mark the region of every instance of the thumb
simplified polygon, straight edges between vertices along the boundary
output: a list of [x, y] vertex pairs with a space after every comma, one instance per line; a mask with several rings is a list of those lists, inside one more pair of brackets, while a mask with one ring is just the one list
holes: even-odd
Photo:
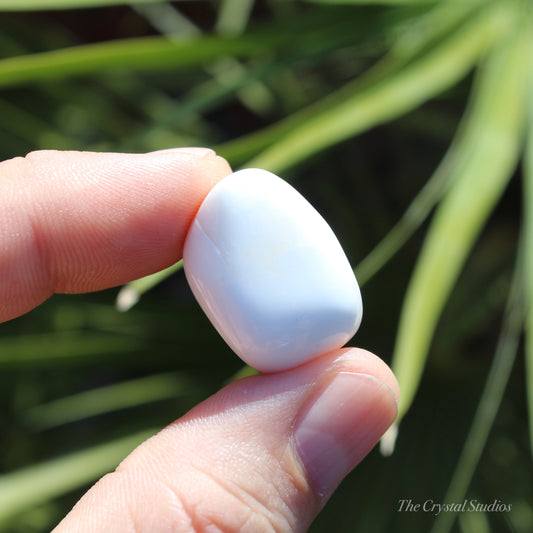
[[53, 532], [112, 532], [269, 531], [306, 531], [313, 519], [342, 480], [372, 448], [395, 418], [399, 387], [389, 368], [376, 356], [357, 348], [332, 352], [299, 367], [282, 373], [258, 375], [232, 383], [140, 446], [112, 473], [101, 479], [80, 501]]

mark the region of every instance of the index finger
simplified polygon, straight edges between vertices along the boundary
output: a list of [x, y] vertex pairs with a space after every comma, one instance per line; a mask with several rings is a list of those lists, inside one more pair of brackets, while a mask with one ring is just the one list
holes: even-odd
[[209, 149], [183, 148], [140, 154], [41, 151], [0, 163], [0, 195], [2, 206], [0, 213], [0, 321], [11, 319], [35, 307], [54, 293], [75, 293], [99, 290], [122, 284], [169, 266], [180, 258], [187, 230], [199, 206], [211, 188], [231, 171], [226, 161]]

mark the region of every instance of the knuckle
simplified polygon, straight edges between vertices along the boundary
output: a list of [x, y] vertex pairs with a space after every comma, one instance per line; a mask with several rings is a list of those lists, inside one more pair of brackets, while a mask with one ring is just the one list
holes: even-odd
[[3, 161], [0, 165], [9, 171], [11, 171], [16, 175], [23, 175], [27, 173], [34, 164], [42, 162], [43, 160], [47, 160], [58, 152], [55, 150], [36, 150], [28, 153], [24, 156], [17, 156]]
[[265, 533], [274, 532], [287, 532], [293, 530], [289, 526], [290, 521], [280, 510], [281, 496], [273, 485], [263, 482], [260, 493], [254, 488], [250, 488], [241, 483], [236, 483], [224, 478], [220, 479], [211, 472], [199, 472], [199, 476], [206, 476], [209, 489], [210, 498], [200, 500], [194, 504], [186, 507], [195, 531], [205, 531], [214, 529], [226, 533], [240, 532], [249, 533], [260, 531]]
[[[178, 480], [159, 475], [153, 476], [148, 490], [151, 495], [156, 495], [157, 508], [152, 506], [149, 512], [152, 516], [147, 518], [149, 522], [164, 520], [165, 531], [176, 533], [192, 532], [199, 533], [209, 532], [230, 533], [255, 533], [259, 531], [263, 533], [279, 533], [295, 531], [293, 519], [286, 516], [285, 509], [280, 510], [280, 494], [274, 494], [275, 487], [263, 487], [262, 496], [257, 496], [254, 491], [235, 484], [225, 479], [218, 479], [213, 473], [200, 470], [194, 470]], [[144, 519], [137, 519], [136, 524], [144, 523]], [[136, 523], [131, 518], [129, 523]], [[188, 487], [195, 487], [191, 491]]]

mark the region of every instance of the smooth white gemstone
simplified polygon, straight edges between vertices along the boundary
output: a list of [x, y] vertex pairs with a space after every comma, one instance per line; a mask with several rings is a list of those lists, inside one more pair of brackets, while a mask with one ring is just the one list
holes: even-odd
[[337, 239], [329, 226], [314, 208], [290, 185], [275, 175], [260, 169], [246, 169], [226, 177], [213, 188], [203, 202], [189, 230], [184, 249], [184, 268], [189, 285], [203, 310], [230, 347], [249, 365], [261, 371], [270, 372], [294, 367], [319, 355], [343, 346], [357, 331], [362, 317], [362, 305], [360, 291], [351, 267]]

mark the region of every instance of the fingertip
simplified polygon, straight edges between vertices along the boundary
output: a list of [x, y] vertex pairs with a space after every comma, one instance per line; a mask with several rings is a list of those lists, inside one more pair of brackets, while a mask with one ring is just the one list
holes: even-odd
[[337, 363], [345, 365], [351, 371], [368, 374], [373, 376], [389, 388], [395, 399], [397, 405], [400, 397], [400, 388], [396, 377], [387, 363], [382, 359], [371, 352], [361, 348], [348, 347], [341, 350], [340, 352], [342, 355], [337, 359]]
[[13, 318], [31, 309], [55, 292], [73, 293], [94, 291], [122, 284], [165, 268], [179, 259], [190, 223], [203, 200], [214, 185], [231, 172], [228, 162], [209, 149], [181, 148], [143, 154], [132, 154], [59, 151], [39, 151], [0, 163], [2, 177], [1, 196], [7, 200], [0, 218], [5, 249], [0, 270], [0, 299], [6, 304], [0, 313], [0, 321]]
[[331, 354], [325, 357], [334, 357], [333, 362], [300, 410], [294, 430], [294, 441], [297, 455], [308, 478], [323, 506], [345, 476], [369, 453], [396, 418], [399, 392], [397, 381], [387, 365], [377, 357], [369, 352], [357, 349], [346, 349], [335, 355]]

